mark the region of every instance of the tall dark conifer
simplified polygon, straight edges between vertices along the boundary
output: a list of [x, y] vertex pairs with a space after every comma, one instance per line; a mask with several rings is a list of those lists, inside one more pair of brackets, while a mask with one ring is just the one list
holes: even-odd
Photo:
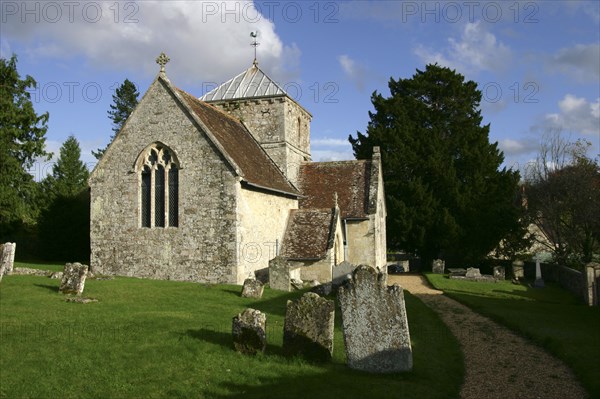
[[375, 112], [369, 112], [371, 118], [365, 135], [357, 131], [357, 138], [348, 137], [357, 158], [369, 158], [373, 146], [381, 146], [388, 211], [388, 243], [393, 247], [417, 253], [426, 262], [439, 256], [455, 262], [473, 262], [486, 255], [509, 232], [519, 227], [516, 197], [519, 173], [500, 168], [504, 156], [495, 143], [489, 143], [489, 125], [483, 125], [480, 109], [481, 94], [474, 81], [466, 81], [458, 72], [436, 65], [428, 65], [424, 71], [419, 71], [410, 79], [389, 80], [390, 96], [386, 98], [376, 92], [371, 96]]
[[[139, 93], [134, 83], [126, 79], [121, 86], [117, 88], [113, 97], [113, 104], [111, 104], [108, 114], [113, 123], [112, 129], [114, 133], [109, 140], [112, 141], [138, 103]], [[108, 146], [107, 146], [96, 151], [92, 151], [92, 153], [98, 160], [101, 159]]]

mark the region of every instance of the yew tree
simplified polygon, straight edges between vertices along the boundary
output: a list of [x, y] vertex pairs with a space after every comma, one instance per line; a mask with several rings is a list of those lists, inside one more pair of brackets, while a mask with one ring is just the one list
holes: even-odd
[[467, 80], [456, 71], [436, 65], [426, 65], [425, 71], [418, 70], [410, 79], [389, 80], [390, 97], [374, 92], [372, 96], [373, 112], [369, 112], [370, 119], [365, 134], [357, 132], [357, 137], [348, 136], [355, 156], [359, 158], [369, 158], [375, 145], [381, 148], [388, 215], [387, 222], [388, 246], [414, 253], [428, 265], [433, 258], [441, 257], [453, 264], [467, 265], [485, 257], [506, 235], [519, 229], [519, 204], [517, 200], [519, 173], [502, 167], [504, 157], [497, 144], [489, 142], [490, 125], [483, 125], [480, 104], [482, 96], [475, 82]]

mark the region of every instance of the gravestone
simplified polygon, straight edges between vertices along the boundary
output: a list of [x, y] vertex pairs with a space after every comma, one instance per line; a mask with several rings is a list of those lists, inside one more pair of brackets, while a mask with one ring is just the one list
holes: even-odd
[[88, 266], [80, 263], [67, 263], [64, 268], [61, 283], [59, 288], [59, 292], [66, 294], [74, 294], [81, 295], [84, 289], [85, 282], [87, 275], [88, 270]]
[[591, 262], [586, 265], [584, 277], [585, 281], [585, 297], [586, 301], [589, 306], [600, 306], [600, 263]]
[[403, 289], [397, 285], [388, 287], [385, 283], [385, 276], [369, 266], [361, 265], [354, 272], [351, 280], [337, 291], [340, 303], [344, 338], [348, 365], [354, 369], [377, 373], [385, 373], [406, 371], [411, 370], [413, 361], [409, 330], [404, 300]]
[[269, 261], [269, 284], [271, 289], [281, 290], [289, 292], [291, 289], [290, 279], [291, 279], [290, 273], [290, 269], [288, 261], [284, 257], [278, 256]]
[[502, 281], [505, 280], [505, 268], [501, 266], [496, 266], [494, 267], [493, 268], [493, 274], [494, 278], [495, 278]]
[[465, 275], [465, 278], [469, 279], [472, 278], [476, 278], [481, 277], [480, 269], [478, 268], [467, 268]]
[[264, 288], [263, 284], [257, 279], [248, 278], [244, 282], [241, 295], [242, 297], [251, 298], [261, 298], [263, 294]]
[[16, 248], [16, 243], [8, 242], [4, 244], [0, 244], [0, 282], [4, 274], [8, 275], [12, 273], [14, 265], [14, 260]]
[[283, 349], [287, 355], [295, 355], [299, 354], [309, 359], [319, 361], [325, 361], [331, 358], [333, 350], [334, 324], [335, 305], [334, 301], [321, 298], [317, 293], [309, 292], [304, 294], [301, 298], [295, 301], [288, 301], [287, 304], [284, 326]]
[[258, 310], [248, 308], [233, 318], [232, 323], [232, 333], [235, 350], [244, 354], [254, 355], [257, 353], [265, 351], [267, 342], [266, 339], [266, 315]]
[[541, 267], [539, 255], [536, 255], [536, 275], [535, 279], [534, 284], [533, 284], [535, 288], [544, 288], [545, 285], [542, 276], [541, 271]]
[[512, 264], [512, 268], [513, 278], [517, 279], [523, 279], [524, 277], [524, 262], [520, 260], [514, 260]]
[[445, 265], [445, 261], [444, 261], [440, 259], [437, 259], [433, 261], [432, 266], [432, 272], [438, 274], [444, 274]]

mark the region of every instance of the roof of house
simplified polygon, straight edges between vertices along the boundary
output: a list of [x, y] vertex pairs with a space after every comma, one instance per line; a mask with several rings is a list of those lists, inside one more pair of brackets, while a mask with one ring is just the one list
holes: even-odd
[[338, 216], [334, 208], [326, 209], [299, 209], [291, 210], [286, 230], [282, 244], [282, 249], [280, 255], [288, 259], [295, 260], [315, 260], [325, 258], [327, 252], [333, 245], [335, 226]]
[[298, 186], [304, 197], [300, 197], [299, 204], [300, 209], [322, 208], [333, 207], [335, 203], [335, 192], [338, 197], [337, 202], [340, 209], [342, 219], [351, 218], [368, 218], [371, 188], [371, 178], [372, 160], [355, 160], [351, 161], [319, 162], [302, 164], [300, 168]]
[[234, 168], [246, 182], [260, 188], [269, 189], [293, 195], [299, 195], [298, 190], [293, 186], [244, 125], [237, 119], [198, 99], [182, 90], [174, 88], [181, 97], [185, 103], [202, 124], [201, 126], [205, 132], [221, 151]]
[[278, 96], [287, 95], [284, 89], [274, 81], [254, 63], [252, 66], [240, 74], [200, 97], [204, 101], [215, 101], [272, 96]]

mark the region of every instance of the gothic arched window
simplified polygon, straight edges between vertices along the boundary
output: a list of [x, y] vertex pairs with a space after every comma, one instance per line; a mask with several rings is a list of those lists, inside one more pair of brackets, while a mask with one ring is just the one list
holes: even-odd
[[140, 156], [139, 166], [140, 174], [140, 226], [149, 228], [156, 227], [178, 227], [178, 221], [179, 197], [178, 193], [179, 173], [179, 165], [172, 151], [163, 145], [155, 144], [146, 149]]

